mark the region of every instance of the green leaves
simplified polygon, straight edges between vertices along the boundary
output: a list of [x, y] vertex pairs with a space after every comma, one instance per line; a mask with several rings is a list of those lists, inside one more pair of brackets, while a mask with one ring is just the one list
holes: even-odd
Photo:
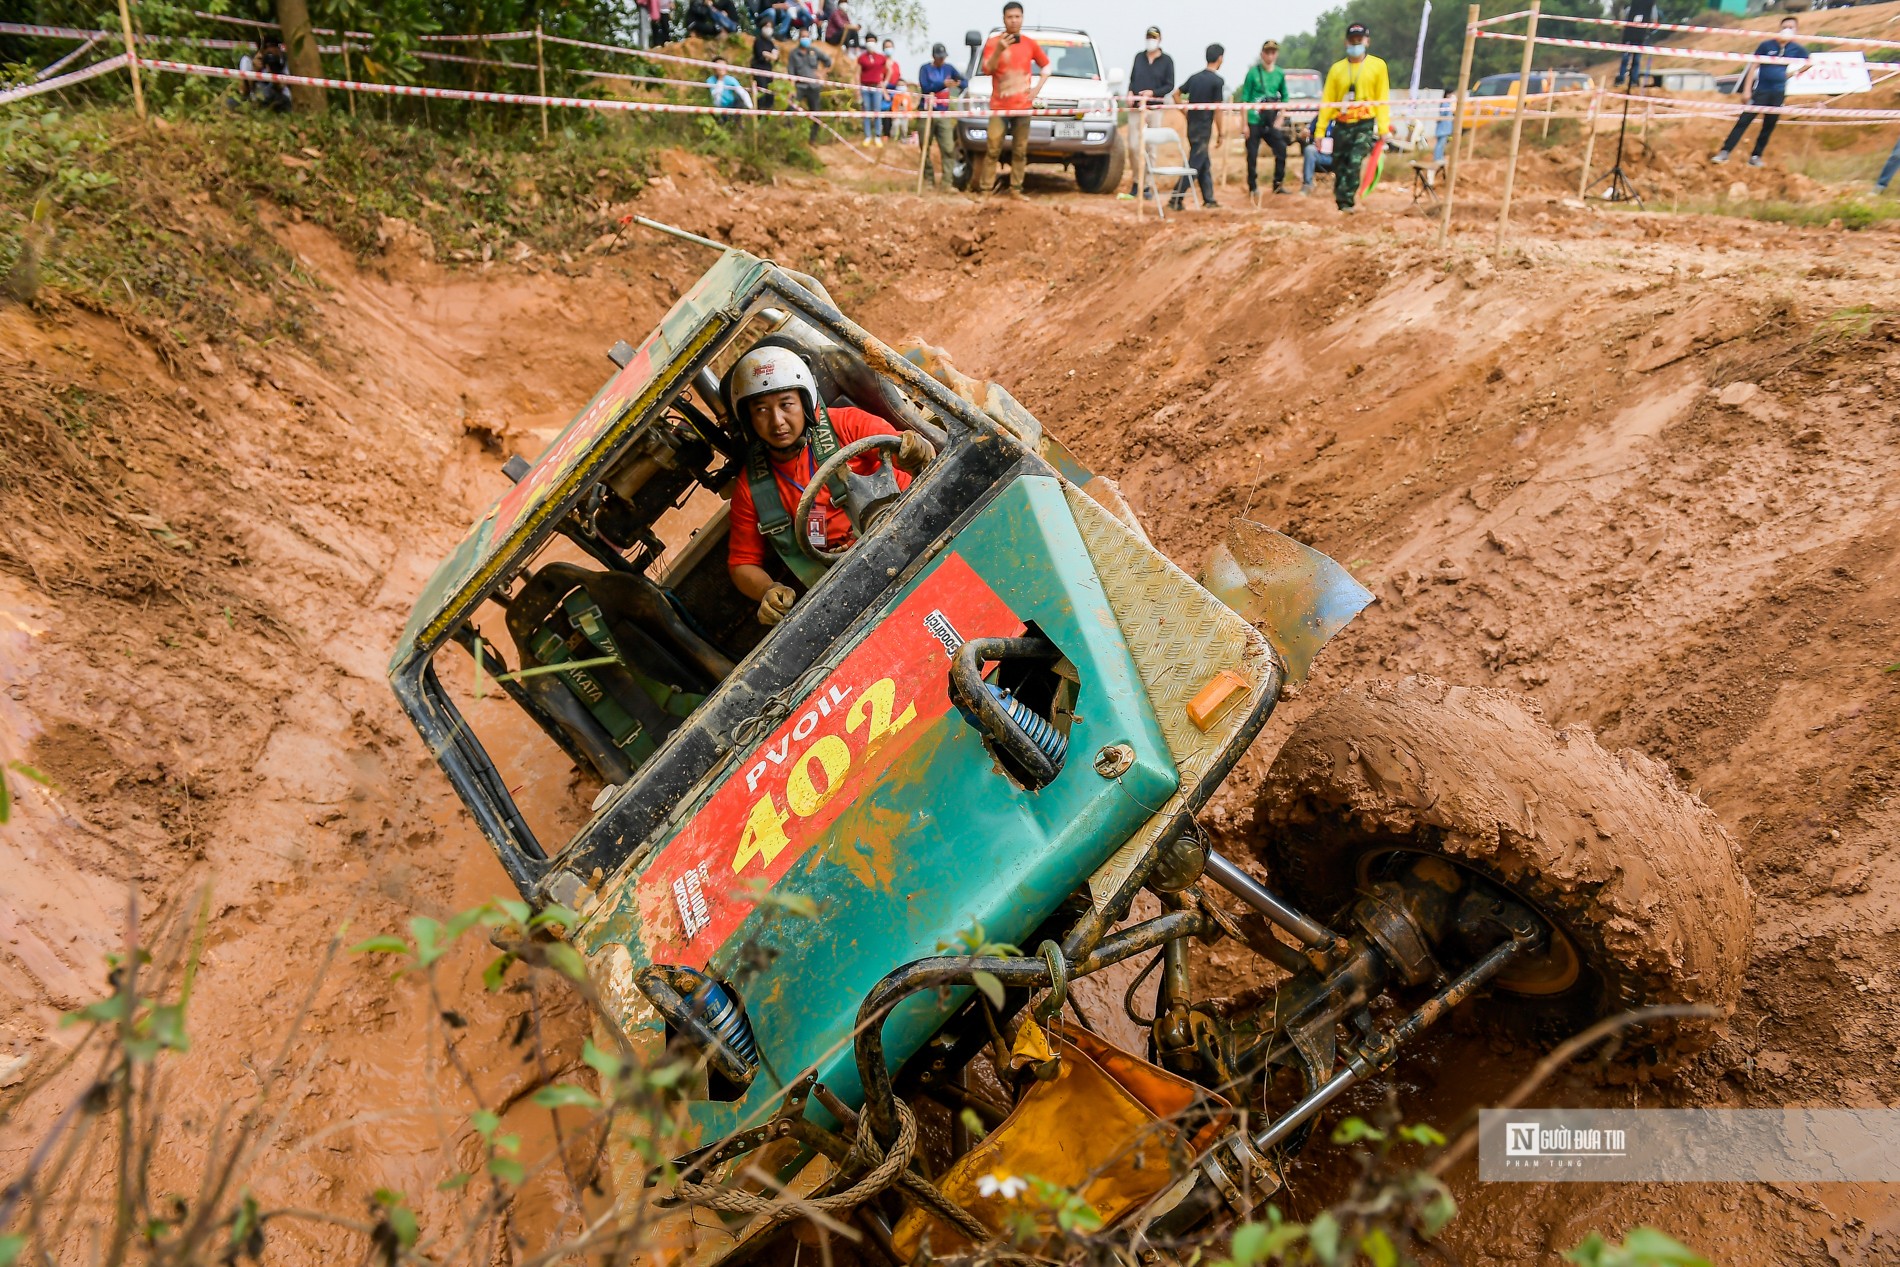
[[548, 965], [576, 982], [585, 981], [587, 974], [586, 963], [583, 957], [568, 943], [561, 941], [555, 941], [547, 944], [543, 949]]
[[1333, 1144], [1346, 1145], [1367, 1140], [1376, 1141], [1383, 1141], [1387, 1139], [1386, 1133], [1372, 1126], [1359, 1117], [1352, 1116], [1343, 1120], [1333, 1131], [1331, 1137]]
[[11, 1267], [15, 1263], [26, 1244], [27, 1238], [23, 1235], [0, 1235], [0, 1267]]
[[1599, 1233], [1592, 1232], [1581, 1244], [1564, 1254], [1564, 1260], [1580, 1267], [1712, 1267], [1708, 1260], [1656, 1228], [1641, 1225], [1630, 1230], [1621, 1246], [1611, 1243]]
[[[51, 787], [51, 780], [35, 768], [20, 761], [8, 761], [5, 768], [44, 786]], [[4, 770], [0, 770], [0, 825], [6, 824], [10, 818], [12, 800]]]
[[[537, 911], [521, 900], [496, 898], [454, 914], [445, 922], [419, 915], [408, 921], [412, 942], [394, 934], [381, 934], [351, 945], [349, 953], [407, 956], [411, 961], [399, 967], [393, 975], [428, 969], [441, 960], [466, 933], [480, 926], [494, 931], [501, 942], [533, 942], [532, 961], [542, 963], [577, 982], [586, 980], [585, 957], [560, 937], [581, 924], [581, 917], [567, 906], [554, 902]], [[481, 978], [489, 992], [500, 991], [507, 969], [521, 957], [518, 951], [504, 951], [486, 965]], [[534, 933], [549, 933], [552, 940], [533, 940]]]
[[594, 1044], [591, 1039], [584, 1040], [582, 1052], [582, 1061], [596, 1071], [605, 1083], [611, 1083], [619, 1079], [624, 1066], [621, 1059], [616, 1055], [603, 1051]]
[[1439, 1185], [1437, 1190], [1420, 1213], [1419, 1228], [1421, 1235], [1428, 1240], [1436, 1237], [1457, 1214], [1457, 1204], [1450, 1192]]
[[1306, 1228], [1307, 1237], [1314, 1256], [1323, 1263], [1331, 1264], [1337, 1261], [1339, 1255], [1341, 1235], [1340, 1223], [1329, 1209], [1320, 1213]]
[[1002, 982], [994, 974], [984, 971], [974, 971], [972, 975], [972, 982], [983, 994], [994, 1008], [1001, 1012], [1005, 1003], [1005, 991]]
[[415, 1215], [400, 1192], [385, 1188], [375, 1190], [373, 1202], [383, 1209], [382, 1225], [386, 1229], [398, 1248], [405, 1251], [413, 1247], [419, 1238], [419, 1226]]
[[602, 1106], [599, 1098], [582, 1087], [570, 1084], [552, 1084], [538, 1089], [531, 1097], [532, 1103], [551, 1110], [572, 1107], [597, 1110]]
[[519, 1135], [500, 1133], [501, 1118], [490, 1110], [480, 1110], [470, 1115], [471, 1124], [484, 1141], [489, 1153], [486, 1169], [497, 1181], [518, 1186], [525, 1177], [525, 1169], [516, 1158], [520, 1145]]

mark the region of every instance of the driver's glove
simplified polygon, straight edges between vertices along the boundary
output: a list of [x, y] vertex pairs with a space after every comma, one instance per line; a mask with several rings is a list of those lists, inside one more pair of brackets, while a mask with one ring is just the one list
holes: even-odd
[[768, 588], [761, 600], [757, 615], [759, 623], [768, 627], [777, 625], [788, 615], [796, 597], [795, 591], [790, 587], [782, 584], [774, 584]]
[[912, 474], [917, 473], [937, 455], [935, 449], [923, 436], [913, 432], [903, 432], [894, 465]]

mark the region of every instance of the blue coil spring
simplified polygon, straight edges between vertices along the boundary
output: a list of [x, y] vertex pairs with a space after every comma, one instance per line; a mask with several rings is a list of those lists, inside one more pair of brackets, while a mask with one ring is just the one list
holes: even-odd
[[705, 983], [688, 1001], [689, 1010], [709, 1028], [717, 1038], [748, 1066], [756, 1066], [759, 1061], [757, 1045], [749, 1020], [743, 1009], [720, 983], [704, 977]]
[[1060, 767], [1066, 752], [1067, 738], [1056, 727], [1013, 696], [1010, 692], [991, 683], [986, 683], [994, 696], [1031, 741], [1055, 766]]

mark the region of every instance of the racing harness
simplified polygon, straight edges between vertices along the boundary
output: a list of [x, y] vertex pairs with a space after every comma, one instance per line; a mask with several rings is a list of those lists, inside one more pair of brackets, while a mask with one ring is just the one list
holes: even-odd
[[[747, 449], [746, 475], [760, 531], [789, 569], [808, 589], [822, 578], [827, 568], [803, 549], [796, 535], [799, 529], [782, 503], [766, 445], [755, 437]], [[805, 432], [805, 444], [812, 457], [814, 474], [841, 448], [826, 407], [819, 402]], [[843, 507], [846, 490], [841, 470], [826, 485], [834, 505]], [[821, 512], [814, 500], [814, 520], [823, 532]]]

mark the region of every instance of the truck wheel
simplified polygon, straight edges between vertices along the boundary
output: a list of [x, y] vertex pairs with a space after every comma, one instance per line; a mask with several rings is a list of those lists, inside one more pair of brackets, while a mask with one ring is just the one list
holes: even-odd
[[1106, 154], [1078, 157], [1073, 164], [1077, 185], [1085, 194], [1101, 194], [1117, 192], [1125, 170], [1124, 144], [1119, 130], [1113, 136], [1110, 149]]
[[[1294, 902], [1330, 920], [1345, 909], [1357, 889], [1415, 854], [1433, 854], [1513, 894], [1536, 910], [1554, 930], [1550, 947], [1537, 960], [1518, 963], [1494, 982], [1508, 1022], [1542, 1040], [1562, 1038], [1606, 1015], [1649, 1004], [1704, 1003], [1730, 1010], [1739, 995], [1751, 934], [1751, 896], [1734, 843], [1704, 803], [1679, 788], [1664, 765], [1634, 750], [1610, 755], [1586, 728], [1549, 728], [1532, 702], [1511, 694], [1416, 677], [1356, 685], [1297, 726], [1274, 762], [1260, 794], [1256, 816], [1261, 852], [1275, 880]], [[1690, 1021], [1647, 1054], [1659, 1060], [1707, 1045], [1716, 1023]]]
[[959, 150], [955, 151], [955, 156], [951, 164], [951, 181], [955, 189], [961, 192], [969, 189], [973, 173], [974, 164], [972, 155], [967, 151]]

